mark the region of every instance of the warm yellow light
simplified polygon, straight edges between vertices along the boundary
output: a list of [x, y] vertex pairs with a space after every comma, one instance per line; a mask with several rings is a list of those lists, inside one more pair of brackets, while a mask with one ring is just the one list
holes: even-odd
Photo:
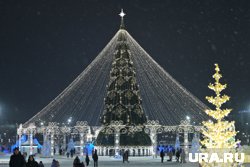
[[[207, 87], [215, 92], [215, 96], [208, 96], [205, 98], [209, 101], [208, 102], [214, 105], [216, 109], [208, 109], [204, 111], [204, 112], [215, 120], [215, 121], [208, 120], [203, 122], [203, 126], [202, 133], [204, 137], [205, 138], [201, 141], [200, 141], [202, 145], [206, 148], [204, 152], [213, 150], [215, 152], [219, 150], [226, 149], [232, 149], [229, 151], [235, 152], [235, 148], [237, 144], [239, 141], [235, 142], [235, 137], [237, 133], [235, 130], [234, 121], [226, 121], [225, 118], [232, 110], [233, 109], [221, 109], [221, 106], [225, 103], [230, 100], [230, 97], [226, 95], [221, 95], [221, 91], [223, 91], [228, 86], [225, 84], [221, 84], [219, 81], [222, 76], [219, 72], [220, 70], [218, 64], [215, 64], [215, 71], [216, 71], [213, 77], [215, 79], [215, 83], [213, 84], [210, 83]], [[204, 166], [209, 166], [212, 164], [207, 164], [205, 163], [201, 165]]]

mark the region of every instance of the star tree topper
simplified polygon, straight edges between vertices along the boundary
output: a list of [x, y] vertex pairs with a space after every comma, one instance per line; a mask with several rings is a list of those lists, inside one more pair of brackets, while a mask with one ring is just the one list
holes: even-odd
[[123, 19], [123, 18], [126, 14], [122, 11], [124, 10], [122, 8], [121, 11], [119, 15], [122, 19]]

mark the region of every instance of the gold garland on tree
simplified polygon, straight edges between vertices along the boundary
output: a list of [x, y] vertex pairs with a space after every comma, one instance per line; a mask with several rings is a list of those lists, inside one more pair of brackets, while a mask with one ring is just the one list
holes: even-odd
[[[235, 130], [235, 122], [233, 121], [226, 121], [224, 118], [233, 110], [231, 109], [221, 109], [221, 106], [225, 103], [230, 100], [230, 97], [226, 95], [221, 95], [221, 93], [227, 86], [227, 84], [222, 84], [219, 82], [222, 77], [223, 76], [219, 73], [220, 71], [218, 64], [215, 64], [215, 69], [216, 73], [212, 76], [215, 80], [214, 84], [209, 83], [208, 88], [214, 91], [216, 95], [217, 96], [208, 96], [205, 98], [209, 101], [208, 102], [214, 105], [216, 109], [209, 109], [205, 110], [205, 113], [214, 119], [214, 121], [209, 120], [203, 122], [203, 128], [201, 132], [202, 132], [203, 136], [203, 140], [200, 141], [202, 145], [206, 149], [202, 149], [202, 152], [210, 153], [214, 152], [215, 153], [221, 154], [227, 150], [228, 151], [234, 153], [238, 142], [240, 141], [235, 141], [235, 137], [237, 133]], [[234, 165], [234, 163], [220, 164], [203, 162], [202, 165], [203, 167], [222, 166]]]

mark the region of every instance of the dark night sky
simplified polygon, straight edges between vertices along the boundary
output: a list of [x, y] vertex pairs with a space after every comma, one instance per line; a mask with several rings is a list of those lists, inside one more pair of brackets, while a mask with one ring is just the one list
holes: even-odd
[[0, 120], [9, 120], [21, 122], [26, 121], [45, 106], [77, 77], [104, 47], [118, 30], [120, 21], [118, 14], [122, 7], [126, 13], [125, 22], [128, 31], [139, 43], [160, 65], [193, 94], [206, 103], [205, 96], [214, 94], [207, 87], [208, 83], [213, 81], [211, 76], [214, 72], [214, 62], [219, 63], [223, 76], [223, 81], [229, 84], [226, 92], [233, 99], [226, 105], [234, 109], [233, 113], [250, 108], [250, 10], [250, 2], [246, 0], [209, 0], [203, 1], [185, 0], [179, 1], [171, 0], [129, 0], [125, 1], [111, 0], [102, 1], [94, 0], [79, 0], [69, 1], [61, 0], [41, 1], [28, 0], [22, 1], [0, 0]]

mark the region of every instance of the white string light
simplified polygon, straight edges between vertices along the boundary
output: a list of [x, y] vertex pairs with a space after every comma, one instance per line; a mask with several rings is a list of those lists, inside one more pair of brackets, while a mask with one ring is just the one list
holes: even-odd
[[[118, 33], [124, 33], [127, 39], [136, 73], [136, 78], [139, 88], [142, 100], [142, 104], [143, 110], [150, 120], [159, 120], [160, 124], [167, 125], [178, 125], [180, 121], [186, 119], [187, 114], [195, 122], [199, 123], [208, 118], [206, 114], [203, 112], [207, 107], [189, 92], [174, 79], [142, 49], [142, 48], [130, 35], [126, 30], [122, 29], [121, 28], [108, 44], [85, 70], [59, 95], [36, 115], [24, 124], [24, 126], [32, 122], [41, 123], [41, 121], [45, 124], [49, 122], [53, 122], [66, 123], [70, 116], [74, 122], [79, 121], [87, 121], [89, 125], [94, 126], [100, 125], [99, 117], [103, 114], [104, 106], [104, 99], [106, 96], [107, 90], [106, 86], [109, 81], [112, 62], [117, 42]], [[178, 68], [177, 63], [176, 66]]]

